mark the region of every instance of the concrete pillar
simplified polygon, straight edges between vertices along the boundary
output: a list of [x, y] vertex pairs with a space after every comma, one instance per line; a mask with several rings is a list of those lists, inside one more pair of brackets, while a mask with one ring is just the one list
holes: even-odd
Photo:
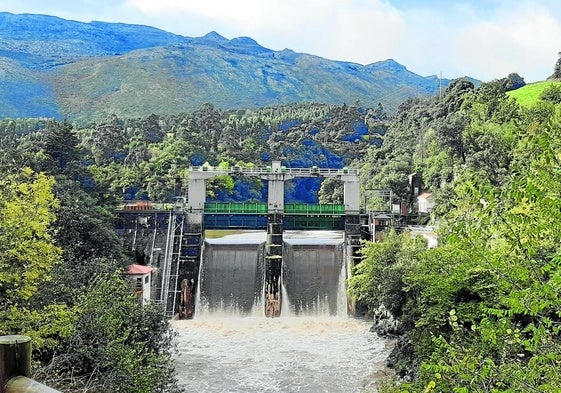
[[268, 180], [268, 212], [271, 214], [284, 212], [284, 189], [285, 177], [283, 172], [283, 168], [280, 161], [273, 161], [271, 167], [271, 172], [264, 177]]
[[189, 180], [188, 194], [187, 207], [187, 212], [203, 212], [206, 198], [206, 187], [205, 178], [196, 178], [192, 175]]
[[280, 316], [282, 299], [281, 298], [282, 288], [281, 273], [282, 269], [283, 239], [282, 214], [270, 214], [268, 218], [267, 235], [267, 239], [265, 249], [265, 284], [264, 288], [265, 302], [265, 315], [268, 317], [276, 317]]
[[353, 177], [352, 179], [344, 180], [344, 196], [345, 210], [347, 214], [359, 214], [360, 208], [360, 183], [358, 177]]
[[284, 180], [279, 175], [279, 179], [269, 180], [268, 183], [268, 212], [271, 214], [284, 212]]

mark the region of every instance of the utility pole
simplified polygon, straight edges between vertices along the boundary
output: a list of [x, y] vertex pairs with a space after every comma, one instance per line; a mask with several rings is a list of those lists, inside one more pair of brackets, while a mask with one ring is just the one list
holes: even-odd
[[440, 70], [439, 77], [439, 100], [442, 100], [442, 73]]

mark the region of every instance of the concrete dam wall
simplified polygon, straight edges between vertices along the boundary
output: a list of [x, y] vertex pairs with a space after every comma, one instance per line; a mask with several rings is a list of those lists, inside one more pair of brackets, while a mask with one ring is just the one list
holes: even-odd
[[[345, 288], [346, 268], [342, 234], [331, 231], [327, 235], [317, 231], [311, 236], [301, 231], [296, 231], [289, 234], [283, 244], [282, 291], [282, 299], [281, 316], [308, 315], [347, 315], [347, 302]], [[245, 244], [243, 238], [230, 240], [226, 237], [218, 241], [214, 240], [205, 241], [200, 270], [195, 317], [226, 314], [241, 316], [263, 316], [264, 250], [265, 242], [257, 242], [249, 240]]]
[[228, 244], [213, 243], [206, 241], [204, 246], [199, 278], [199, 288], [196, 300], [196, 315], [199, 316], [220, 313], [243, 315], [249, 315], [255, 312], [262, 311], [262, 297], [264, 276], [263, 265], [263, 257], [264, 243], [258, 244], [240, 244], [236, 243]]

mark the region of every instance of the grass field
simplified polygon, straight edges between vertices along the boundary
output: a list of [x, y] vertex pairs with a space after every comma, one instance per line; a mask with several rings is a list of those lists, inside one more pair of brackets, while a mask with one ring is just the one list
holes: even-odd
[[507, 92], [507, 95], [514, 98], [518, 101], [520, 105], [525, 107], [529, 107], [533, 105], [538, 101], [540, 96], [544, 89], [552, 85], [561, 85], [561, 82], [557, 81], [545, 81], [529, 84], [519, 89]]

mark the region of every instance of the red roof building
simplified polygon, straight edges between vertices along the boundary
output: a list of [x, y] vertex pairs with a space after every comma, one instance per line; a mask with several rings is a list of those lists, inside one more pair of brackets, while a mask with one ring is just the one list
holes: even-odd
[[154, 268], [147, 266], [136, 264], [131, 264], [128, 269], [124, 272], [124, 274], [135, 275], [140, 275], [149, 274], [153, 272]]
[[147, 304], [150, 300], [151, 296], [151, 274], [155, 269], [152, 267], [141, 265], [135, 264], [131, 264], [126, 271], [122, 272], [134, 283], [135, 294], [138, 296], [141, 303], [143, 305]]

